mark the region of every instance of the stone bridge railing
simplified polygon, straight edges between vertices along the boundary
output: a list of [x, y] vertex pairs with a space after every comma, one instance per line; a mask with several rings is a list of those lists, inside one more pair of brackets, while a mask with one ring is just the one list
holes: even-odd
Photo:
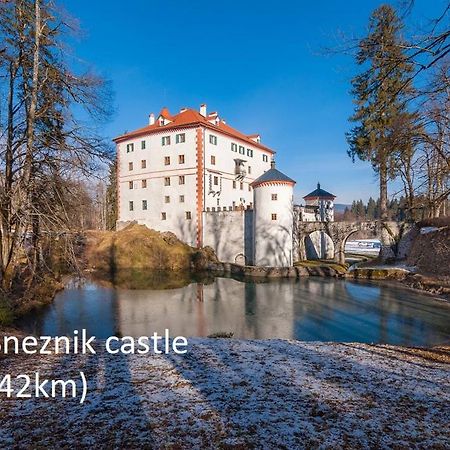
[[361, 239], [379, 239], [381, 243], [381, 250], [380, 255], [383, 260], [391, 258], [403, 258], [401, 242], [412, 228], [413, 224], [402, 222], [386, 222], [376, 221], [354, 222], [307, 222], [297, 221], [294, 224], [294, 255], [297, 255], [297, 260], [307, 260], [306, 251], [305, 240], [308, 235], [315, 231], [322, 231], [329, 235], [334, 245], [334, 261], [343, 264], [345, 261], [345, 244], [348, 238], [357, 231]]

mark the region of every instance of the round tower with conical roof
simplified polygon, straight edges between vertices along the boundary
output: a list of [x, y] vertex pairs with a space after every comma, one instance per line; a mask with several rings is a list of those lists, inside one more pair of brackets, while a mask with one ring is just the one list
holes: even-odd
[[275, 162], [272, 161], [271, 168], [251, 184], [254, 190], [254, 265], [258, 266], [279, 267], [287, 267], [293, 265], [293, 189], [296, 182], [275, 168]]

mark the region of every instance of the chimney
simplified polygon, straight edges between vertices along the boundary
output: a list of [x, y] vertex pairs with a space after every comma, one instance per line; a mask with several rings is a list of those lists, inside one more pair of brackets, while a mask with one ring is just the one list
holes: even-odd
[[180, 113], [182, 113], [188, 110], [187, 109], [186, 107], [182, 107], [180, 110]]
[[201, 104], [200, 107], [200, 114], [205, 117], [206, 117], [207, 113], [207, 109], [206, 104]]
[[273, 158], [271, 161], [271, 169], [275, 169], [275, 161]]
[[149, 125], [154, 125], [155, 121], [155, 117], [153, 113], [152, 112], [149, 116]]

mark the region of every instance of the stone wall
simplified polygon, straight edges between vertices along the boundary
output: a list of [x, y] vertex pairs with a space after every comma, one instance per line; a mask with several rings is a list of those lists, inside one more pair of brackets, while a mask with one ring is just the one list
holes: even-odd
[[204, 245], [212, 247], [215, 251], [217, 256], [220, 261], [240, 264], [251, 264], [253, 260], [253, 210], [238, 210], [236, 211], [204, 212]]

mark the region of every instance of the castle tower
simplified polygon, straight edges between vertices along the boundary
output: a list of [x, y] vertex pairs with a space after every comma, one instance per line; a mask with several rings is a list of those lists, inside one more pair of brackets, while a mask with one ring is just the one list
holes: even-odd
[[304, 198], [306, 205], [305, 211], [308, 211], [308, 209], [314, 213], [314, 219], [312, 219], [316, 221], [329, 222], [334, 222], [334, 201], [336, 196], [328, 192], [321, 188], [320, 183], [317, 183], [317, 189], [316, 189], [302, 198]]
[[271, 168], [252, 183], [254, 191], [254, 266], [283, 267], [293, 266], [293, 188], [296, 182], [276, 169], [274, 161], [272, 161]]

